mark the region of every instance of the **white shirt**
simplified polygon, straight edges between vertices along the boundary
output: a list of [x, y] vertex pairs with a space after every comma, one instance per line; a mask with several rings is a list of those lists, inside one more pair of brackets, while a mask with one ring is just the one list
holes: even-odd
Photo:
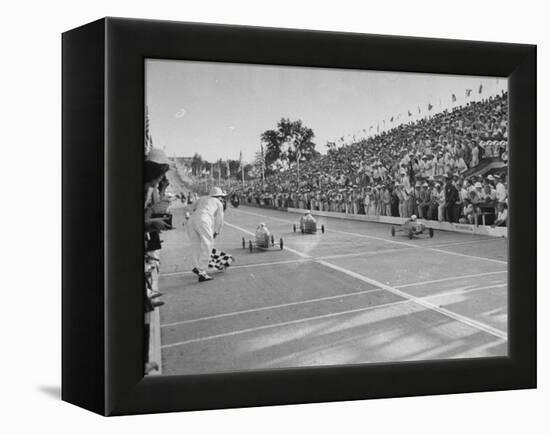
[[219, 234], [223, 225], [224, 219], [224, 214], [222, 202], [216, 198], [208, 196], [202, 196], [194, 205], [191, 219], [194, 224], [207, 223], [212, 228], [214, 232]]
[[460, 189], [459, 190], [459, 196], [461, 201], [463, 201], [467, 199], [469, 199], [469, 193], [467, 189], [463, 187]]
[[506, 189], [504, 185], [500, 182], [496, 184], [496, 197], [499, 202], [503, 202], [506, 199], [507, 195]]

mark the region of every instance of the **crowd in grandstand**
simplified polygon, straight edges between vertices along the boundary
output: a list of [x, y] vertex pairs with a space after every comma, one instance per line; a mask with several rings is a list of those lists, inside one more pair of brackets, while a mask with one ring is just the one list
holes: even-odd
[[[242, 202], [256, 205], [283, 208], [289, 207], [325, 211], [382, 216], [409, 217], [414, 214], [425, 219], [453, 222], [506, 225], [506, 218], [498, 219], [507, 213], [507, 191], [506, 166], [508, 157], [507, 94], [502, 95], [437, 114], [414, 123], [402, 124], [386, 132], [342, 146], [313, 161], [303, 163], [286, 171], [269, 175], [263, 180], [233, 187]], [[486, 175], [471, 175], [482, 161], [488, 157], [504, 163], [498, 173]]]

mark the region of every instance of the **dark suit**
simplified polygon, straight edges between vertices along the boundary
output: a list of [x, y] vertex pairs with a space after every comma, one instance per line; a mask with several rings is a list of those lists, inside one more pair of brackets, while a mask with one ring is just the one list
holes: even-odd
[[455, 186], [451, 183], [447, 183], [445, 187], [445, 213], [447, 221], [452, 222], [458, 222], [457, 215], [457, 207], [456, 203], [459, 199], [459, 195], [458, 191]]

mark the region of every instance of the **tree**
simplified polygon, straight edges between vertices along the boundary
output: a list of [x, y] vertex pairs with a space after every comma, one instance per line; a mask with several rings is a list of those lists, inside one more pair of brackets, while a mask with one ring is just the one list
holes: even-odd
[[313, 130], [303, 125], [302, 120], [292, 121], [287, 118], [282, 118], [277, 124], [277, 130], [266, 130], [261, 136], [261, 141], [265, 146], [265, 156], [266, 172], [269, 173], [275, 170], [288, 168], [297, 163], [298, 155], [301, 161], [308, 161], [320, 155], [315, 149], [315, 143], [313, 142], [314, 134]]
[[205, 163], [203, 160], [201, 155], [197, 153], [196, 152], [192, 158], [191, 165], [192, 174], [195, 176], [199, 175], [202, 167]]
[[253, 174], [254, 168], [255, 167], [251, 164], [245, 164], [244, 167], [244, 174], [245, 180], [249, 180], [254, 178], [254, 172]]
[[229, 161], [230, 170], [230, 174], [232, 177], [236, 177], [237, 179], [241, 179], [240, 164], [239, 160], [228, 159], [228, 163]]

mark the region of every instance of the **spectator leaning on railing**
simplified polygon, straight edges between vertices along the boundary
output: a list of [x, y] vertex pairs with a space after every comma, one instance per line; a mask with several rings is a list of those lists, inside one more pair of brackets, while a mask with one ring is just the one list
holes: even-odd
[[163, 202], [163, 194], [167, 186], [165, 175], [170, 167], [168, 159], [162, 150], [151, 149], [144, 163], [144, 207], [145, 249], [146, 254], [144, 259], [145, 285], [143, 292], [145, 313], [144, 324], [143, 358], [145, 363], [144, 370], [146, 374], [159, 369], [157, 362], [149, 360], [150, 322], [150, 312], [165, 303], [157, 299], [161, 294], [153, 290], [153, 273], [158, 272], [159, 260], [157, 253], [161, 246], [159, 233], [163, 230], [171, 229], [163, 218], [153, 218], [154, 208]]

